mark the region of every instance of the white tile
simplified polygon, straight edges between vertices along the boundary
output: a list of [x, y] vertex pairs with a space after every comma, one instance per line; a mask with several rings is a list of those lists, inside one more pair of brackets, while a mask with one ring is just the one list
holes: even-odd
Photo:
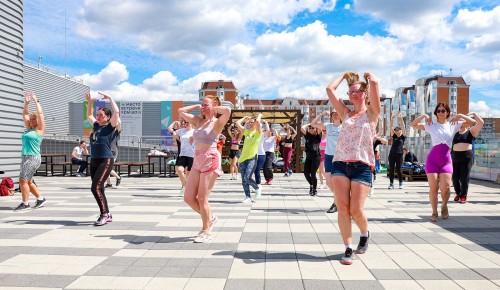
[[448, 290], [458, 290], [463, 289], [453, 281], [451, 280], [416, 280], [416, 281], [420, 286], [426, 290], [441, 290], [445, 289]]
[[143, 289], [162, 289], [162, 290], [167, 288], [167, 284], [169, 290], [183, 290], [189, 279], [190, 278], [173, 278], [153, 277], [149, 282]]
[[184, 290], [197, 290], [201, 289], [206, 290], [223, 290], [227, 279], [200, 278], [191, 278], [187, 283], [185, 286]]
[[418, 283], [412, 280], [379, 280], [379, 281], [384, 288], [384, 289], [389, 290], [412, 290], [423, 289]]

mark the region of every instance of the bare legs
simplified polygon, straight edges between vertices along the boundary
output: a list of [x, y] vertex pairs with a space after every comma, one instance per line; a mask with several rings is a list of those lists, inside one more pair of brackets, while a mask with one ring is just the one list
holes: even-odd
[[431, 220], [437, 223], [438, 219], [438, 210], [437, 212], [438, 204], [438, 192], [440, 189], [441, 193], [442, 204], [441, 208], [442, 218], [444, 219], [448, 218], [448, 211], [447, 204], [450, 196], [451, 178], [452, 174], [446, 173], [439, 173], [441, 174], [433, 173], [428, 173], [427, 176], [429, 187], [429, 199], [431, 204], [432, 212]]
[[213, 171], [202, 173], [194, 168], [188, 177], [185, 190], [184, 197], [184, 201], [195, 211], [201, 215], [203, 226], [203, 230], [208, 232], [210, 227], [211, 210], [208, 198], [212, 190], [218, 175]]
[[231, 177], [237, 177], [238, 173], [238, 164], [237, 166], [238, 157], [233, 157], [235, 158], [230, 159], [230, 169]]
[[183, 187], [186, 187], [186, 182], [189, 175], [189, 171], [182, 166], [176, 166], [176, 171], [177, 175], [178, 175]]
[[19, 183], [21, 191], [22, 197], [22, 201], [24, 202], [28, 202], [29, 198], [29, 194], [30, 192], [37, 198], [41, 196], [41, 195], [37, 187], [32, 181], [32, 180], [27, 181], [22, 179], [19, 179]]

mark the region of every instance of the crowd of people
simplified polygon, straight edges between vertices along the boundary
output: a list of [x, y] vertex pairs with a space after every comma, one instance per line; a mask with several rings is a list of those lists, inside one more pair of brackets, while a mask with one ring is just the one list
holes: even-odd
[[[347, 265], [352, 264], [355, 254], [362, 254], [367, 251], [371, 235], [364, 207], [366, 199], [374, 194], [373, 184], [376, 180], [380, 157], [380, 146], [389, 143], [377, 130], [381, 108], [378, 78], [371, 72], [365, 72], [362, 79], [356, 72], [346, 72], [334, 79], [325, 89], [334, 110], [319, 114], [310, 122], [300, 127], [300, 132], [305, 140], [305, 159], [303, 173], [309, 185], [309, 196], [316, 196], [324, 182], [335, 198], [327, 213], [338, 212], [338, 224], [345, 248], [341, 263]], [[183, 107], [179, 109], [180, 120], [172, 123], [168, 128], [178, 143], [178, 152], [175, 164], [182, 188], [180, 192], [185, 202], [201, 217], [201, 229], [192, 241], [202, 243], [212, 240], [212, 231], [219, 218], [211, 210], [209, 198], [218, 177], [222, 175], [222, 147], [225, 142], [222, 132], [226, 130], [230, 138], [229, 165], [230, 180], [241, 180], [244, 203], [252, 203], [261, 197], [263, 184], [272, 185], [277, 155], [282, 155], [284, 177], [290, 177], [293, 173], [292, 159], [297, 130], [287, 122], [278, 130], [259, 114], [245, 116], [233, 123], [227, 124], [231, 116], [231, 108], [222, 105], [220, 98], [213, 96], [206, 96], [199, 105]], [[483, 126], [483, 121], [476, 113], [451, 115], [450, 109], [446, 103], [439, 103], [434, 110], [436, 123], [425, 113], [410, 122], [414, 129], [428, 131], [432, 140], [432, 147], [424, 164], [429, 186], [429, 197], [432, 213], [430, 219], [434, 222], [438, 221], [438, 192], [441, 191], [441, 219], [449, 218], [448, 204], [452, 183], [455, 190], [454, 201], [463, 203], [467, 201], [470, 171], [473, 164], [473, 142]], [[111, 96], [101, 94], [103, 100], [108, 100], [112, 109], [99, 108], [94, 116], [94, 100], [86, 93], [88, 122], [93, 126], [89, 144], [82, 140], [71, 152], [71, 163], [78, 165], [77, 177], [84, 177], [87, 166], [90, 170], [91, 188], [100, 212], [94, 225], [101, 226], [113, 221], [105, 193], [105, 188], [111, 188], [110, 175], [116, 177], [116, 187], [121, 183], [121, 177], [113, 171], [113, 165], [116, 161], [121, 128], [119, 109]], [[26, 92], [23, 118], [27, 129], [22, 138], [22, 160], [19, 181], [23, 201], [14, 211], [29, 209], [29, 192], [36, 197], [35, 209], [43, 207], [47, 201], [32, 180], [34, 175], [41, 163], [40, 149], [45, 129], [43, 110], [35, 94]], [[389, 189], [395, 189], [394, 181], [396, 173], [400, 189], [404, 188], [401, 168], [404, 162], [417, 163], [417, 157], [405, 147], [406, 131], [404, 116], [395, 113], [390, 122], [390, 147], [388, 157]], [[348, 90], [347, 94], [352, 105], [348, 107], [339, 96], [338, 88], [345, 80]], [[361, 233], [357, 247], [353, 247], [352, 220]], [[29, 114], [29, 103], [34, 101], [37, 111]], [[91, 154], [90, 165], [82, 156]], [[318, 188], [318, 172], [320, 177], [320, 184]], [[193, 114], [197, 109], [201, 115]], [[329, 122], [322, 121], [329, 117]], [[395, 126], [395, 118], [399, 124]]]

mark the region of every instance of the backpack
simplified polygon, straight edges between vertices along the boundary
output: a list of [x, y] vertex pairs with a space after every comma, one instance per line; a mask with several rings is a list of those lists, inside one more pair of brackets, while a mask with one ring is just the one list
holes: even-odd
[[3, 177], [1, 182], [0, 185], [0, 196], [8, 196], [13, 195], [14, 188], [14, 184], [13, 180], [9, 177]]

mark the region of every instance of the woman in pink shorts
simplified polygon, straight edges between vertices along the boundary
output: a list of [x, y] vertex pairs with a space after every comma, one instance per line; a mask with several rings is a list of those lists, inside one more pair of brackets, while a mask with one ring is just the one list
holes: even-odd
[[[438, 214], [437, 210], [438, 200], [438, 191], [441, 190], [442, 205], [441, 208], [441, 217], [446, 220], [449, 216], [447, 204], [450, 196], [450, 189], [453, 170], [452, 161], [450, 153], [453, 137], [463, 124], [475, 124], [475, 120], [462, 114], [458, 114], [448, 121], [450, 114], [450, 107], [445, 103], [441, 102], [435, 107], [434, 114], [437, 118], [437, 122], [433, 123], [431, 118], [425, 113], [412, 121], [411, 126], [416, 129], [427, 131], [431, 136], [433, 146], [426, 159], [425, 169], [429, 186], [429, 198], [432, 209], [431, 221], [438, 222]], [[426, 123], [419, 123], [424, 119]]]
[[[195, 151], [193, 165], [189, 176], [187, 180], [184, 195], [184, 201], [194, 210], [199, 213], [202, 219], [202, 229], [194, 240], [195, 243], [203, 243], [212, 240], [211, 230], [217, 221], [217, 217], [212, 214], [208, 198], [214, 186], [216, 179], [222, 174], [221, 163], [221, 156], [217, 148], [218, 137], [222, 131], [231, 114], [231, 109], [222, 105], [221, 100], [217, 97], [209, 95], [203, 99], [201, 105], [196, 105], [180, 108], [179, 111], [180, 117], [192, 124], [195, 130], [193, 135]], [[201, 110], [201, 116], [195, 116], [190, 112], [197, 109]]]

